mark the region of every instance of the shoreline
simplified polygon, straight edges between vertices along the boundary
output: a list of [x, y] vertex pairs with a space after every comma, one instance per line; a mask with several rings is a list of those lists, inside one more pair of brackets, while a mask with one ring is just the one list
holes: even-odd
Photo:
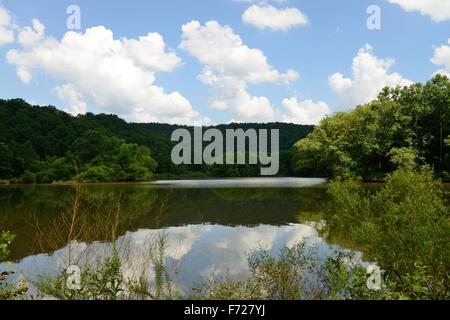
[[[175, 176], [170, 178], [162, 177], [150, 180], [140, 181], [111, 181], [107, 182], [91, 181], [83, 181], [79, 184], [86, 185], [132, 185], [130, 184], [139, 185], [152, 184], [157, 185], [157, 182], [191, 181], [206, 181], [229, 180], [259, 179], [261, 180], [270, 178], [271, 179], [326, 179], [328, 183], [331, 178], [323, 177], [302, 177], [284, 176], [266, 177], [262, 176], [252, 177], [209, 177]], [[13, 186], [74, 186], [78, 183], [74, 181], [57, 181], [50, 183], [16, 183], [5, 180], [0, 180], [0, 187]], [[362, 179], [361, 183], [368, 185], [381, 185], [386, 183], [386, 179]], [[450, 178], [442, 178], [436, 177], [440, 179], [445, 186], [450, 186]]]
[[[137, 184], [135, 185], [155, 184], [155, 185], [159, 182], [165, 182], [188, 181], [207, 181], [230, 180], [261, 179], [259, 180], [270, 179], [329, 179], [324, 177], [302, 177], [284, 176], [266, 177], [262, 176], [252, 177], [197, 177], [183, 176], [175, 177], [168, 178], [163, 178], [163, 177], [155, 179], [142, 181], [112, 181], [108, 182], [88, 181], [83, 181], [79, 183], [82, 185], [116, 185]], [[0, 181], [0, 187], [3, 186], [74, 186], [78, 183], [74, 181], [57, 181], [50, 183], [15, 183], [3, 181]]]

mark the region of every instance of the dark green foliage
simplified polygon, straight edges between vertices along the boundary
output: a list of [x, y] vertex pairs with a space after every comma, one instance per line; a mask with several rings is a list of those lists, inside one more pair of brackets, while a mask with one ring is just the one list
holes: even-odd
[[[28, 284], [24, 282], [19, 284], [18, 286], [14, 286], [9, 280], [14, 273], [10, 271], [5, 271], [0, 273], [0, 300], [11, 300], [20, 298], [24, 294], [28, 291]], [[11, 244], [15, 237], [12, 233], [2, 231], [0, 234], [0, 263], [5, 261], [9, 255], [9, 248]]]
[[20, 178], [21, 181], [25, 184], [32, 184], [36, 182], [36, 175], [28, 170], [24, 172], [24, 173]]
[[345, 233], [361, 246], [364, 252], [377, 261], [378, 265], [385, 271], [385, 279], [397, 297], [416, 299], [448, 299], [450, 290], [449, 268], [450, 264], [450, 245], [447, 238], [450, 233], [450, 214], [447, 195], [441, 183], [433, 178], [432, 171], [426, 168], [418, 172], [409, 171], [402, 169], [395, 172], [389, 176], [386, 186], [376, 193], [367, 193], [357, 180], [331, 182], [330, 188], [332, 200], [327, 216], [328, 227], [333, 229], [333, 233]]
[[407, 166], [410, 170], [416, 165], [428, 164], [439, 172], [450, 171], [450, 164], [449, 157], [450, 149], [445, 147], [445, 139], [450, 133], [450, 81], [446, 76], [437, 75], [425, 85], [417, 84], [408, 87], [386, 88], [382, 91], [377, 99], [366, 105], [358, 106], [355, 110], [345, 113], [338, 113], [331, 117], [324, 119], [307, 138], [300, 141], [295, 145], [294, 170], [298, 175], [315, 174], [331, 176], [345, 176], [349, 173], [354, 173], [367, 179], [376, 178], [390, 172], [401, 166]]
[[82, 164], [80, 170], [80, 179], [84, 181], [132, 181], [149, 180], [157, 164], [150, 156], [150, 150], [143, 146], [139, 146], [135, 144], [127, 144], [124, 140], [114, 137], [110, 137], [100, 131], [96, 131], [92, 130], [87, 132], [81, 137], [74, 142], [71, 152], [75, 162]]
[[8, 178], [12, 176], [12, 164], [13, 156], [12, 152], [8, 146], [8, 145], [4, 143], [0, 143], [0, 177], [4, 178]]
[[9, 254], [9, 247], [11, 243], [14, 239], [14, 236], [8, 232], [4, 232], [0, 233], [0, 263], [5, 261]]
[[[94, 181], [125, 181], [148, 180], [153, 172], [168, 176], [191, 176], [208, 174], [214, 176], [252, 176], [259, 175], [259, 168], [255, 167], [250, 170], [247, 166], [216, 169], [201, 165], [189, 165], [175, 166], [171, 160], [171, 151], [175, 143], [169, 140], [174, 129], [185, 128], [193, 132], [193, 128], [166, 124], [144, 124], [128, 123], [116, 116], [103, 114], [95, 115], [91, 113], [74, 117], [51, 106], [46, 107], [32, 106], [20, 99], [0, 101], [0, 179], [14, 179], [18, 182], [50, 183], [54, 181], [70, 181], [76, 176], [75, 161], [78, 167], [81, 178]], [[291, 175], [290, 150], [294, 143], [311, 132], [314, 127], [289, 124], [272, 123], [270, 124], [233, 124], [217, 127], [224, 132], [227, 128], [258, 129], [280, 129], [281, 162], [280, 175]], [[31, 172], [35, 179], [31, 179]], [[155, 160], [158, 165], [155, 169]]]
[[25, 183], [51, 183], [55, 181], [69, 181], [74, 179], [78, 171], [79, 179], [93, 181], [133, 181], [150, 179], [156, 167], [156, 163], [151, 156], [148, 148], [127, 142], [123, 139], [117, 137], [116, 133], [121, 129], [109, 130], [108, 126], [103, 127], [99, 123], [107, 123], [111, 126], [129, 125], [117, 117], [101, 115], [97, 118], [89, 114], [85, 116], [73, 117], [53, 107], [41, 107], [31, 106], [22, 100], [17, 99], [8, 101], [0, 100], [0, 119], [2, 135], [0, 137], [0, 178], [5, 179], [15, 178], [14, 181]]

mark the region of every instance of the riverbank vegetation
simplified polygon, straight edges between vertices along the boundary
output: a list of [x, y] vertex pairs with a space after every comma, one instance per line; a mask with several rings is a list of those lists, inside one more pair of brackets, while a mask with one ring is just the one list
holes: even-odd
[[[329, 193], [331, 200], [323, 210], [322, 217], [326, 219], [325, 227], [321, 232], [331, 244], [338, 240], [326, 236], [331, 234], [338, 238], [344, 238], [353, 243], [353, 247], [364, 252], [364, 261], [373, 261], [381, 270], [381, 287], [377, 290], [372, 290], [367, 287], [368, 274], [361, 264], [354, 262], [354, 256], [347, 252], [338, 252], [321, 264], [314, 252], [306, 250], [304, 246], [282, 249], [279, 259], [269, 256], [265, 251], [250, 258], [249, 263], [251, 275], [245, 282], [228, 281], [202, 287], [196, 298], [225, 299], [238, 299], [243, 297], [250, 299], [402, 299], [450, 300], [450, 245], [447, 240], [450, 233], [450, 207], [448, 202], [449, 196], [440, 181], [434, 178], [429, 166], [414, 170], [400, 169], [389, 175], [385, 186], [378, 190], [366, 190], [359, 178], [337, 179], [330, 183]], [[315, 274], [315, 281], [311, 283], [305, 280], [305, 274]]]
[[383, 180], [387, 174], [397, 169], [399, 165], [408, 165], [415, 164], [431, 166], [441, 177], [450, 178], [450, 148], [449, 144], [450, 126], [450, 82], [448, 77], [437, 75], [424, 85], [418, 83], [408, 87], [386, 88], [380, 93], [377, 99], [365, 105], [359, 106], [351, 112], [341, 112], [323, 120], [308, 137], [297, 142], [294, 148], [294, 170], [297, 175], [304, 176], [324, 175], [333, 177], [351, 174], [360, 176], [367, 180]]
[[[12, 276], [14, 275], [14, 271], [4, 271], [0, 273], [0, 300], [11, 300], [23, 298], [23, 296], [27, 293], [28, 289], [28, 285], [26, 281], [18, 282], [14, 284], [9, 281]], [[9, 255], [10, 251], [10, 243], [14, 240], [15, 236], [8, 232], [1, 231], [0, 234], [0, 263], [5, 262]]]
[[395, 298], [422, 299], [450, 299], [450, 245], [447, 240], [450, 233], [450, 210], [448, 194], [440, 181], [433, 178], [433, 173], [427, 166], [416, 171], [401, 169], [389, 175], [385, 186], [375, 193], [365, 190], [361, 182], [355, 179], [337, 180], [331, 183], [329, 191], [332, 199], [326, 212], [327, 228], [334, 230], [330, 234], [336, 235], [345, 233], [366, 255], [367, 259], [376, 261], [384, 272], [384, 279]]

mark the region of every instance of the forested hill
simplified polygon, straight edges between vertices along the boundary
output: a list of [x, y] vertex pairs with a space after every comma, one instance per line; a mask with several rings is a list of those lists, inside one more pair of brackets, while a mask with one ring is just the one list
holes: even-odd
[[359, 106], [351, 111], [339, 113], [324, 119], [307, 138], [298, 142], [295, 146], [293, 165], [295, 173], [299, 175], [318, 175], [337, 176], [356, 175], [368, 180], [384, 179], [385, 175], [398, 168], [415, 169], [424, 165], [430, 166], [443, 178], [450, 178], [450, 81], [446, 76], [437, 75], [425, 84], [417, 83], [407, 87], [385, 88], [376, 99], [367, 104]]
[[[20, 99], [0, 100], [0, 179], [10, 179], [14, 178], [27, 182], [47, 182], [69, 180], [75, 175], [74, 162], [80, 165], [79, 172], [86, 180], [103, 181], [125, 181], [144, 180], [150, 178], [153, 172], [170, 175], [178, 175], [193, 171], [203, 172], [207, 171], [205, 167], [174, 166], [170, 159], [171, 150], [174, 144], [170, 140], [171, 133], [180, 126], [153, 123], [149, 124], [128, 123], [117, 116], [103, 114], [95, 115], [91, 113], [74, 117], [51, 106], [44, 107], [31, 105]], [[217, 126], [221, 130], [228, 128], [280, 129], [280, 146], [282, 150], [282, 174], [289, 174], [290, 166], [290, 150], [295, 142], [305, 137], [313, 130], [312, 126], [276, 123], [269, 124], [234, 124]], [[251, 172], [235, 172], [231, 175], [251, 175]], [[225, 171], [217, 174], [228, 175]]]

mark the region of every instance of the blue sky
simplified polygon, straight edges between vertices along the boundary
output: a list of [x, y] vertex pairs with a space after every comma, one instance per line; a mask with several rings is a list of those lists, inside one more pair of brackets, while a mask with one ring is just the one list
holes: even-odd
[[[133, 121], [226, 123], [230, 121], [281, 121], [301, 123], [317, 123], [324, 115], [340, 110], [348, 110], [373, 98], [383, 85], [404, 85], [428, 80], [435, 72], [450, 73], [450, 0], [436, 0], [430, 8], [429, 1], [417, 0], [413, 6], [405, 0], [296, 0], [284, 1], [220, 0], [108, 1], [0, 0], [0, 7], [7, 11], [11, 21], [0, 26], [0, 99], [23, 97], [30, 102], [43, 105], [51, 104], [73, 113], [88, 111], [114, 113]], [[72, 63], [60, 55], [65, 49], [55, 44], [49, 46], [46, 42], [50, 37], [58, 44], [66, 34], [67, 6], [77, 4], [81, 10], [81, 30], [72, 30], [82, 35], [72, 41], [80, 41], [72, 47], [80, 51], [71, 53]], [[83, 53], [86, 29], [104, 26], [91, 34], [93, 40], [110, 30], [121, 48], [112, 42], [95, 42], [103, 52], [97, 59], [108, 59], [111, 69], [124, 72], [103, 72], [109, 65], [104, 61], [95, 65], [97, 48], [88, 54]], [[158, 33], [166, 46], [156, 53], [140, 42], [135, 48], [142, 54], [139, 61], [120, 38], [137, 39], [150, 33]], [[378, 5], [381, 13], [381, 30], [368, 30], [366, 23], [369, 16], [366, 11], [370, 5]], [[45, 34], [35, 41], [20, 35], [30, 27], [33, 19], [38, 19], [40, 25], [45, 26]], [[1, 28], [14, 33], [14, 41], [1, 41]], [[18, 66], [24, 67], [31, 77], [18, 77]], [[263, 15], [271, 7], [282, 19], [274, 22], [275, 15]], [[250, 22], [242, 17], [253, 5], [253, 9]], [[167, 67], [146, 60], [166, 59]], [[87, 69], [83, 58], [94, 64]], [[37, 36], [39, 28], [27, 30]], [[115, 90], [123, 82], [126, 90]], [[111, 58], [107, 50], [117, 50]], [[181, 27], [190, 23], [188, 32]], [[273, 28], [275, 22], [286, 25]], [[130, 90], [136, 82], [136, 94]], [[153, 37], [147, 41], [160, 43]], [[209, 76], [201, 82], [201, 74]], [[225, 48], [220, 46], [231, 38]], [[300, 17], [306, 18], [308, 22], [301, 21]], [[247, 65], [255, 60], [253, 67]], [[208, 20], [216, 23], [207, 25]], [[142, 78], [146, 84], [141, 86]]]

